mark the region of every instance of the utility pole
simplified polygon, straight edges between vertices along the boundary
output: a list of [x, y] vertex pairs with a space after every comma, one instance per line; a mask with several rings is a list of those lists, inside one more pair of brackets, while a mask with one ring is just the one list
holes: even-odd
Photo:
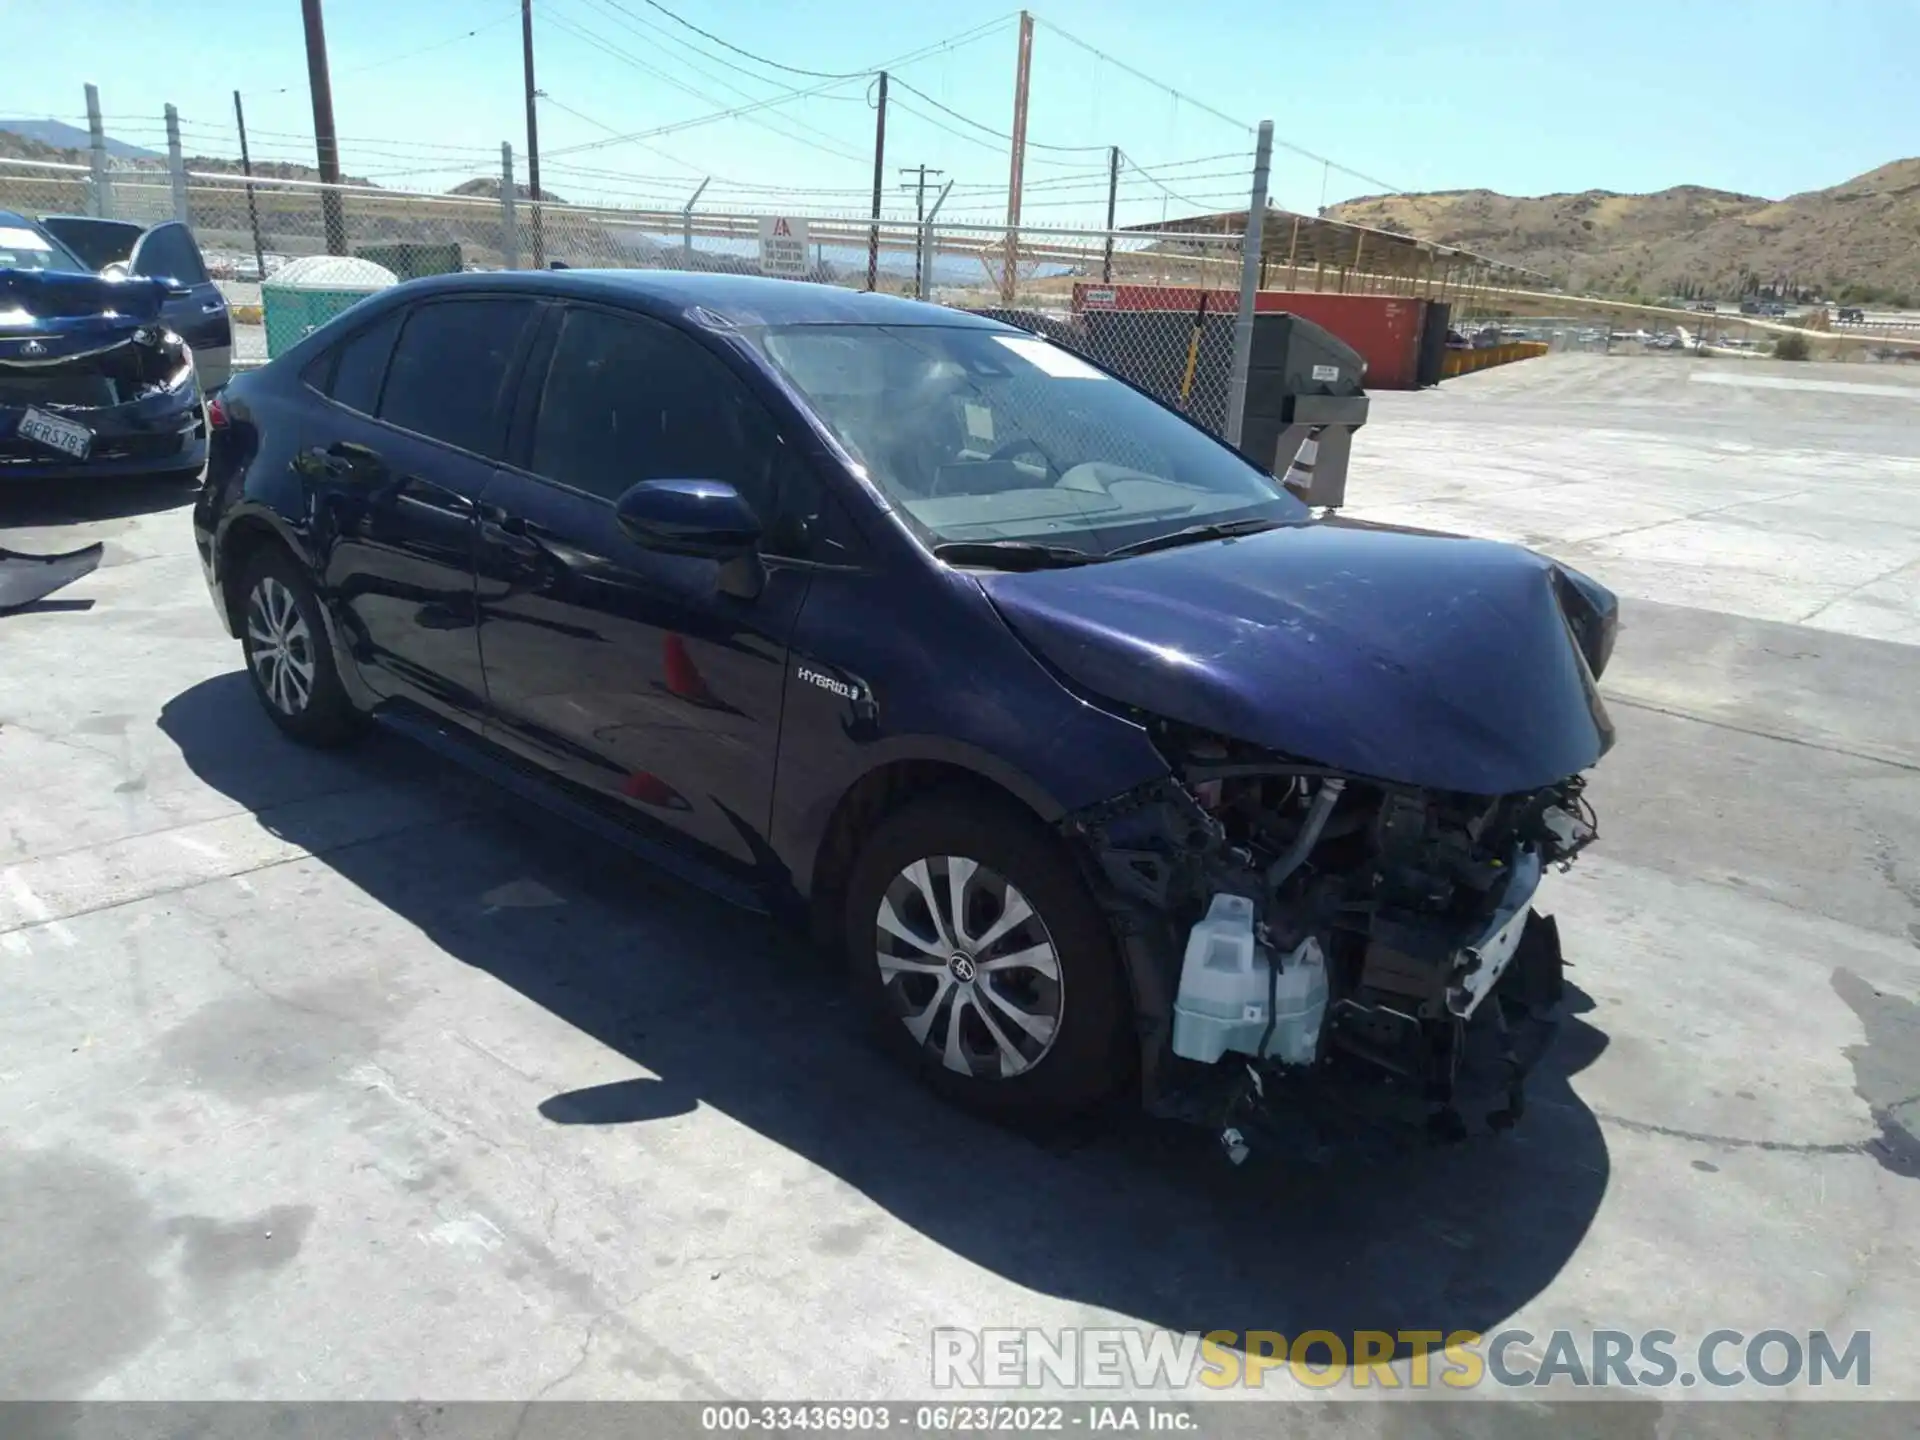
[[243, 172], [247, 178], [246, 192], [251, 233], [254, 243], [258, 278], [263, 282], [266, 275], [254, 187], [251, 182], [252, 174], [245, 119], [240, 91], [234, 90], [233, 96]]
[[531, 207], [531, 249], [534, 269], [546, 268], [538, 147], [536, 101], [538, 93], [536, 86], [533, 35], [532, 0], [521, 0], [527, 142], [527, 161]]
[[169, 102], [164, 107], [164, 120], [168, 146], [168, 163], [174, 218], [181, 223], [189, 222], [189, 213], [183, 152], [177, 108]]
[[319, 170], [323, 188], [321, 197], [323, 224], [327, 253], [337, 255], [347, 254], [344, 214], [339, 186], [341, 182], [321, 0], [301, 0]]
[[1109, 185], [1106, 214], [1106, 224], [1107, 234], [1104, 245], [1102, 284], [1111, 283], [1114, 245], [1113, 232], [1116, 220], [1117, 188], [1119, 173], [1120, 151], [1118, 145], [1110, 147], [1109, 166]]
[[[916, 197], [916, 238], [918, 239], [926, 221], [925, 206], [925, 189], [928, 175], [940, 176], [946, 172], [936, 168], [932, 169], [922, 163], [914, 167], [900, 167], [900, 174], [917, 176], [913, 182], [903, 182], [899, 188], [913, 190]], [[915, 295], [919, 296], [922, 291], [922, 267], [924, 246], [916, 243]]]
[[866, 289], [871, 292], [877, 288], [878, 259], [880, 232], [878, 223], [881, 215], [886, 123], [888, 98], [888, 73], [882, 70], [878, 76], [876, 135], [875, 146], [872, 197], [872, 218], [874, 223], [870, 228], [869, 252]]
[[1021, 10], [1019, 22], [1019, 34], [1007, 217], [1006, 249], [1002, 285], [1002, 304], [1012, 305], [1015, 296], [1018, 258], [1018, 229], [1020, 221], [1033, 30], [1033, 21], [1029, 12]]
[[88, 213], [95, 217], [112, 218], [112, 209], [106, 142], [98, 88], [89, 81], [84, 88], [90, 136], [90, 172], [88, 202]]
[[1254, 175], [1242, 246], [1242, 271], [1233, 338], [1225, 440], [1237, 449], [1241, 441], [1252, 346], [1260, 264], [1264, 248], [1273, 123], [1263, 119], [1257, 131]]

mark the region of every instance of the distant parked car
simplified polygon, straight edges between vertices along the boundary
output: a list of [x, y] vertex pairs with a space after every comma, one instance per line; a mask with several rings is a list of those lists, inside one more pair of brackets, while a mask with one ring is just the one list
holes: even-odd
[[197, 242], [185, 224], [172, 220], [149, 228], [132, 222], [70, 215], [41, 216], [40, 224], [89, 270], [110, 279], [126, 276], [164, 280], [167, 294], [158, 318], [189, 345], [202, 389], [211, 392], [227, 382], [231, 369], [232, 333], [226, 298], [214, 283]]
[[1856, 307], [1840, 307], [1837, 312], [1836, 318], [1839, 323], [1863, 323], [1865, 318], [1863, 309]]

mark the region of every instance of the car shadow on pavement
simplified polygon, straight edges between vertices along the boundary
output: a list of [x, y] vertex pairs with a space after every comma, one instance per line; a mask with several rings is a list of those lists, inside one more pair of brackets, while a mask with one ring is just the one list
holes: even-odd
[[197, 492], [197, 481], [178, 476], [99, 478], [76, 481], [12, 480], [0, 489], [0, 529], [42, 527], [133, 517], [190, 505]]
[[[272, 729], [237, 671], [199, 684], [167, 702], [158, 721], [195, 773], [464, 963], [487, 972], [648, 1073], [529, 1102], [531, 1124], [638, 1126], [707, 1105], [826, 1170], [929, 1239], [1020, 1286], [1175, 1331], [1491, 1331], [1543, 1289], [1575, 1253], [1606, 1191], [1610, 1162], [1598, 1122], [1568, 1082], [1606, 1046], [1603, 1034], [1573, 1015], [1533, 1080], [1528, 1114], [1514, 1133], [1450, 1144], [1339, 1148], [1319, 1159], [1268, 1151], [1236, 1171], [1208, 1133], [1123, 1116], [1068, 1145], [1042, 1142], [963, 1115], [901, 1077], [865, 1037], [840, 976], [798, 937], [704, 896], [383, 734], [342, 755], [299, 751]], [[458, 822], [342, 845], [337, 807], [311, 821], [298, 796], [362, 788], [376, 806], [391, 786], [446, 799]], [[819, 1241], [823, 1262], [847, 1265], [859, 1238], [827, 1233]]]

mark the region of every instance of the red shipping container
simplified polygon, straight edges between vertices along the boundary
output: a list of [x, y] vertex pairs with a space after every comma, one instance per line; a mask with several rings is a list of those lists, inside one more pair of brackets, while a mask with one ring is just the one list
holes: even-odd
[[[1420, 340], [1428, 303], [1419, 297], [1263, 290], [1256, 293], [1256, 312], [1289, 312], [1321, 326], [1359, 352], [1367, 363], [1365, 382], [1368, 389], [1413, 389], [1417, 387]], [[1075, 313], [1085, 310], [1194, 312], [1198, 307], [1200, 291], [1192, 287], [1075, 283], [1072, 302]], [[1238, 292], [1216, 290], [1209, 293], [1208, 312], [1231, 316], [1238, 308]]]

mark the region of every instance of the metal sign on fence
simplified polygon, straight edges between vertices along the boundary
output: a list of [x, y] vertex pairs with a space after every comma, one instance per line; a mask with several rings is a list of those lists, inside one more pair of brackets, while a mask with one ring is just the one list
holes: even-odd
[[790, 278], [805, 278], [809, 271], [807, 222], [803, 217], [769, 216], [759, 219], [760, 264], [766, 275]]

